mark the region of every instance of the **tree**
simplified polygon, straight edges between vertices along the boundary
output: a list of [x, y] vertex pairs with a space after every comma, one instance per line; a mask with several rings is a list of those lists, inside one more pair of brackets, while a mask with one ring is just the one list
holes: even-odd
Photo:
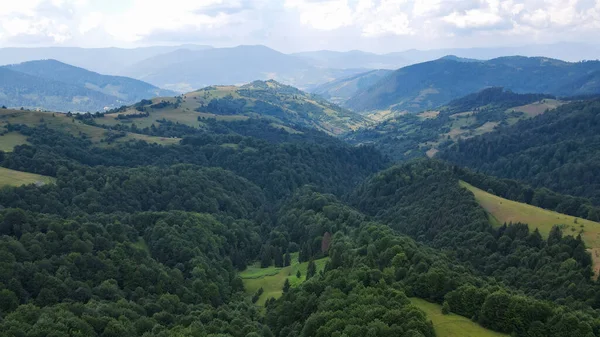
[[444, 301], [442, 307], [442, 314], [447, 315], [451, 312], [449, 303], [446, 301]]
[[286, 252], [284, 259], [284, 266], [286, 266], [286, 267], [291, 265], [291, 256], [289, 252], [290, 251]]
[[323, 236], [321, 244], [321, 249], [322, 253], [327, 254], [328, 251], [331, 243], [331, 235], [329, 232], [325, 232], [325, 233]]
[[296, 274], [296, 276], [299, 280], [301, 278], [301, 274], [302, 275], [300, 270], [298, 270]]
[[266, 268], [272, 265], [272, 258], [271, 251], [269, 246], [264, 245], [262, 248], [261, 255], [261, 264], [260, 262], [261, 268]]
[[307, 268], [306, 279], [309, 279], [313, 277], [316, 273], [316, 265], [314, 261], [312, 259], [308, 264]]
[[289, 291], [290, 287], [290, 283], [288, 278], [286, 278], [283, 288], [283, 292], [286, 293]]

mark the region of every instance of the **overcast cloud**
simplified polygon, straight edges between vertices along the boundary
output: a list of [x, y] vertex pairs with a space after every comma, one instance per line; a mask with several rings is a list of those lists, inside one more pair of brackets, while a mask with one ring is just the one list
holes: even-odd
[[344, 50], [359, 49], [377, 52], [398, 51], [413, 48], [428, 49], [452, 47], [487, 47], [568, 41], [596, 43], [600, 34], [600, 0], [341, 0], [67, 0], [0, 0], [0, 46], [67, 46], [100, 47], [112, 46], [127, 47], [190, 43], [214, 45], [218, 47], [245, 44], [262, 44], [287, 52], [323, 49]]

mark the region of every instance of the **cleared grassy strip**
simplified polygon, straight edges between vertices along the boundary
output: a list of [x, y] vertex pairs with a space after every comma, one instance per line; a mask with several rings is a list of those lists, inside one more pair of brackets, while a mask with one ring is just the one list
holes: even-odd
[[35, 174], [19, 171], [9, 169], [0, 167], [0, 187], [9, 186], [18, 186], [30, 184], [47, 184], [55, 182], [54, 178]]
[[424, 300], [416, 298], [411, 298], [411, 303], [426, 313], [428, 318], [432, 321], [437, 337], [509, 337], [507, 335], [492, 331], [485, 328], [465, 317], [453, 314], [445, 315], [442, 314], [440, 305], [428, 302]]
[[8, 152], [12, 152], [16, 146], [21, 145], [28, 144], [27, 137], [19, 133], [15, 132], [10, 132], [0, 136], [0, 151]]
[[487, 211], [490, 222], [493, 226], [500, 226], [505, 223], [517, 223], [515, 222], [527, 223], [531, 229], [537, 228], [544, 237], [547, 237], [553, 227], [557, 225], [561, 227], [565, 235], [571, 235], [575, 236], [581, 233], [583, 239], [592, 256], [594, 263], [594, 271], [597, 278], [600, 273], [600, 223], [563, 214], [527, 204], [505, 199], [484, 191], [461, 180], [460, 185], [471, 191], [474, 195], [476, 200]]
[[[262, 286], [264, 291], [257, 301], [257, 305], [263, 306], [270, 297], [279, 298], [282, 294], [282, 290], [286, 279], [289, 279], [290, 285], [294, 288], [306, 280], [306, 274], [308, 262], [298, 263], [298, 253], [294, 253], [291, 258], [291, 265], [287, 267], [281, 268], [274, 267], [262, 268], [257, 264], [250, 266], [244, 271], [240, 275], [243, 281], [246, 292], [250, 296], [254, 295]], [[329, 258], [324, 258], [315, 261], [318, 273], [323, 270]], [[296, 276], [298, 269], [301, 274], [300, 279]]]

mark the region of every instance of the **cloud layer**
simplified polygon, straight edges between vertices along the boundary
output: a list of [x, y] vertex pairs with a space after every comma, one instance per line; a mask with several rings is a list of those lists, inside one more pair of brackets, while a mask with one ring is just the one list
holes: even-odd
[[600, 0], [304, 0], [20, 0], [0, 2], [0, 46], [42, 46], [54, 45], [87, 46], [131, 46], [161, 44], [200, 43], [217, 45], [262, 44], [288, 51], [323, 49], [390, 51], [411, 48], [428, 48], [509, 45], [574, 41], [595, 43], [600, 33]]

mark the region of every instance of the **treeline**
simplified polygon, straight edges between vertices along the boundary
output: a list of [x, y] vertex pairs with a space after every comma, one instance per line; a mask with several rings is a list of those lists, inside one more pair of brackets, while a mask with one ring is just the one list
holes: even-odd
[[27, 145], [17, 146], [10, 155], [5, 157], [2, 166], [9, 168], [56, 177], [58, 168], [62, 166], [69, 168], [78, 163], [91, 166], [168, 166], [180, 163], [186, 163], [203, 166], [225, 168], [251, 181], [263, 189], [270, 200], [276, 200], [289, 195], [296, 189], [307, 184], [313, 184], [327, 191], [342, 194], [350, 191], [351, 187], [386, 165], [387, 161], [375, 149], [368, 147], [360, 147], [354, 148], [335, 141], [323, 144], [309, 143], [291, 143], [271, 144], [263, 140], [235, 135], [221, 135], [209, 134], [187, 137], [178, 146], [161, 146], [140, 141], [116, 145], [110, 148], [94, 148], [90, 141], [61, 133], [44, 127], [34, 128], [23, 126], [11, 126], [16, 130], [27, 135], [32, 146]]
[[[417, 297], [442, 304], [450, 311], [468, 317], [492, 330], [520, 336], [595, 336], [600, 329], [595, 311], [579, 311], [548, 302], [544, 299], [538, 300], [515, 291], [491, 277], [475, 276], [468, 264], [456, 263], [452, 258], [425, 247], [379, 223], [373, 222], [342, 204], [331, 196], [313, 194], [314, 199], [321, 200], [313, 205], [293, 202], [290, 207], [299, 216], [330, 219], [337, 227], [328, 253], [330, 260], [323, 273], [312, 278], [299, 287], [289, 289], [278, 301], [268, 301], [266, 321], [277, 336], [334, 336], [338, 334], [357, 337], [367, 335], [434, 336], [429, 320], [423, 313], [410, 304], [408, 297]], [[310, 192], [296, 198], [308, 201]], [[507, 235], [514, 228], [510, 226], [505, 230]]]
[[452, 256], [470, 265], [484, 275], [492, 276], [510, 286], [538, 299], [549, 299], [578, 307], [582, 305], [600, 308], [600, 287], [592, 281], [591, 258], [581, 238], [564, 235], [559, 227], [555, 227], [547, 240], [536, 230], [531, 231], [526, 224], [507, 224], [500, 228], [492, 228], [485, 212], [476, 202], [471, 192], [459, 186], [459, 176], [454, 173], [451, 165], [436, 161], [425, 160], [391, 168], [378, 174], [360, 186], [350, 199], [361, 210], [396, 230], [435, 247], [450, 251]]
[[589, 199], [556, 193], [544, 187], [540, 188], [534, 188], [528, 185], [515, 180], [498, 178], [478, 173], [454, 165], [453, 171], [461, 179], [479, 188], [507, 199], [524, 203], [565, 214], [595, 221], [600, 221], [600, 207], [593, 205]]

